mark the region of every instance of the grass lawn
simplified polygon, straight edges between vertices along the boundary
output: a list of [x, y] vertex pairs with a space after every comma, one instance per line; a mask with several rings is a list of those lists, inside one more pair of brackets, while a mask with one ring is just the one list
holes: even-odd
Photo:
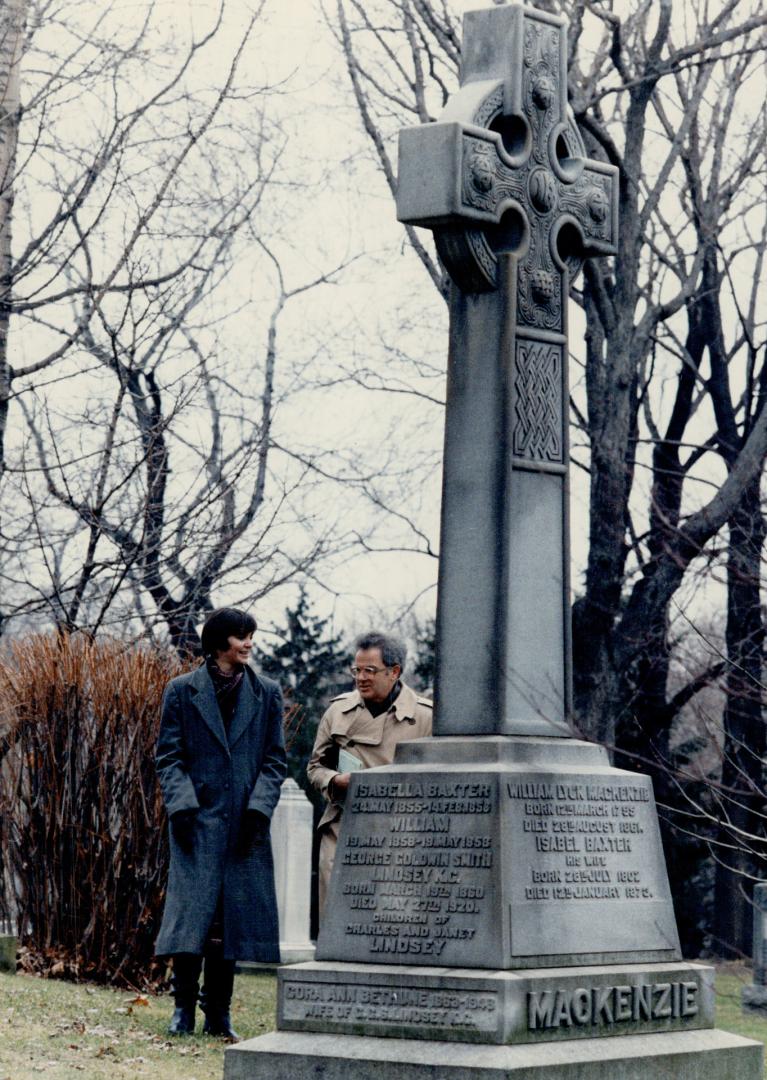
[[[164, 1080], [222, 1080], [225, 1041], [201, 1035], [170, 1040], [165, 1033], [173, 1007], [171, 995], [136, 999], [136, 994], [23, 975], [0, 974], [0, 1080], [121, 1080], [125, 1078], [152, 1077]], [[248, 1039], [274, 1028], [276, 978], [271, 974], [237, 976], [232, 1011], [233, 1023], [237, 1032]], [[204, 1019], [198, 1011], [198, 1032]]]
[[716, 987], [717, 1006], [716, 1021], [718, 1027], [753, 1039], [767, 1043], [767, 1013], [751, 1010], [744, 1012], [741, 1007], [741, 989], [744, 984], [750, 984], [752, 980], [751, 969], [741, 964], [723, 964], [717, 966]]
[[[171, 996], [136, 1000], [135, 994], [22, 975], [0, 974], [0, 1080], [117, 1080], [144, 1076], [172, 1080], [222, 1080], [225, 1042], [200, 1035], [182, 1039], [167, 1039], [165, 1032], [172, 1009]], [[240, 1034], [249, 1038], [274, 1028], [276, 979], [271, 974], [237, 976], [232, 1013], [234, 1025]], [[739, 964], [720, 965], [717, 976], [717, 1026], [762, 1041], [767, 1041], [767, 1016], [741, 1013], [740, 988], [751, 980], [750, 970]]]

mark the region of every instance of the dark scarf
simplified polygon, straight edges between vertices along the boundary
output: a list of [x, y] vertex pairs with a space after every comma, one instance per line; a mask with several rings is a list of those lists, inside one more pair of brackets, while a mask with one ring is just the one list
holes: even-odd
[[218, 704], [227, 734], [228, 734], [231, 721], [238, 700], [240, 687], [244, 676], [244, 668], [241, 664], [236, 666], [231, 673], [225, 673], [218, 666], [213, 658], [209, 657], [206, 662], [206, 666], [212, 681]]
[[398, 696], [402, 689], [402, 684], [399, 679], [393, 687], [386, 699], [380, 702], [364, 701], [366, 707], [374, 718], [388, 711]]

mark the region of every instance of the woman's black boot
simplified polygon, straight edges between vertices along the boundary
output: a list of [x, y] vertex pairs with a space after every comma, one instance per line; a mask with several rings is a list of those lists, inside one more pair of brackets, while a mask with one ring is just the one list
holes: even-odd
[[228, 1038], [231, 1041], [239, 1041], [240, 1037], [232, 1027], [230, 1011], [234, 980], [235, 962], [216, 955], [206, 955], [203, 987], [200, 996], [200, 1006], [206, 1017], [202, 1033]]
[[178, 954], [173, 957], [172, 991], [175, 1001], [175, 1009], [168, 1030], [169, 1035], [190, 1035], [194, 1033], [195, 1023], [195, 1009], [198, 996], [199, 977], [202, 964], [202, 957], [194, 954]]

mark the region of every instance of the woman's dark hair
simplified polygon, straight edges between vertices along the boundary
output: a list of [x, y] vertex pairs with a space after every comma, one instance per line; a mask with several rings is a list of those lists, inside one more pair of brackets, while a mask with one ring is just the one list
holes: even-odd
[[206, 620], [201, 631], [201, 641], [203, 652], [206, 656], [211, 656], [218, 652], [226, 651], [228, 647], [228, 638], [231, 636], [242, 639], [255, 632], [257, 623], [254, 618], [248, 613], [239, 609], [228, 607], [224, 607], [214, 611]]

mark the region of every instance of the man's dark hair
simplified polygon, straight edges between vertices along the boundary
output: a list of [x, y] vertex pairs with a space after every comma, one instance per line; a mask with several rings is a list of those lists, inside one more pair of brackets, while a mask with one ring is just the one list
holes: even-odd
[[406, 645], [399, 639], [389, 635], [373, 631], [359, 636], [354, 643], [355, 652], [370, 649], [380, 649], [383, 664], [388, 668], [398, 664], [404, 672], [407, 655]]
[[203, 652], [206, 656], [213, 656], [217, 652], [224, 652], [228, 647], [228, 640], [230, 636], [242, 639], [255, 632], [256, 628], [256, 621], [250, 614], [240, 609], [229, 607], [222, 607], [211, 614], [204, 623], [201, 634], [201, 641]]

